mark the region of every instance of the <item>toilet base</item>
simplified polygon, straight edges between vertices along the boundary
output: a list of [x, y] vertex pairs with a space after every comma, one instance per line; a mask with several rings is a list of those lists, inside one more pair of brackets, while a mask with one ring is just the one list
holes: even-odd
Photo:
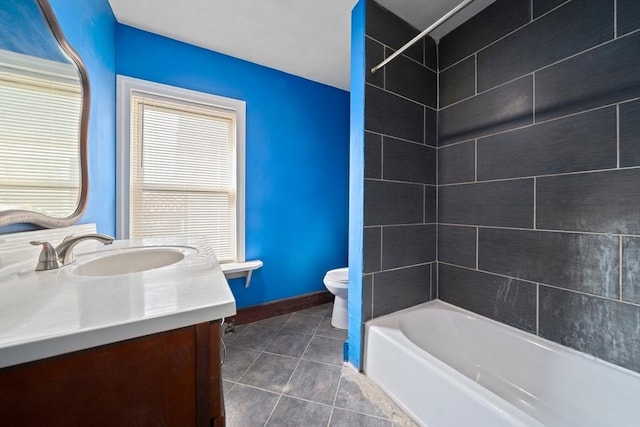
[[331, 325], [336, 328], [341, 329], [347, 329], [348, 323], [348, 309], [347, 298], [335, 296], [332, 315]]

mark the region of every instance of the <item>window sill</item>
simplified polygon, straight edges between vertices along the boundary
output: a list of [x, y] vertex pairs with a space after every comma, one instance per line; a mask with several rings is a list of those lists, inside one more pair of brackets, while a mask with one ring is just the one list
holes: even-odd
[[237, 278], [245, 277], [245, 288], [249, 287], [252, 274], [253, 271], [262, 267], [264, 263], [260, 260], [253, 260], [244, 262], [236, 263], [229, 263], [219, 264], [227, 280]]

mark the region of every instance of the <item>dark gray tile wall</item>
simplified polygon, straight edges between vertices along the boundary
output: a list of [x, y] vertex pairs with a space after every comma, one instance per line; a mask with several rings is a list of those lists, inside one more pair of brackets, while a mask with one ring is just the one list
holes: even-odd
[[478, 68], [478, 91], [482, 92], [499, 84], [529, 73], [533, 71], [614, 38], [613, 14], [613, 1], [573, 0], [565, 6], [522, 27], [510, 35], [479, 51], [477, 56]]
[[[640, 341], [637, 334], [640, 329], [640, 53], [640, 3], [634, 0], [548, 0], [498, 1], [442, 39], [438, 48], [440, 62], [438, 156], [438, 297], [442, 299], [611, 362], [640, 372]], [[470, 73], [472, 60], [477, 65], [477, 76]]]
[[365, 226], [379, 225], [410, 224], [418, 224], [423, 222], [424, 216], [424, 204], [422, 199], [424, 192], [424, 185], [365, 179], [364, 198], [364, 222]]
[[425, 108], [425, 128], [424, 132], [425, 138], [425, 144], [431, 146], [435, 147], [438, 145], [437, 138], [437, 123], [438, 121], [437, 112], [435, 109]]
[[474, 140], [444, 147], [438, 150], [438, 184], [445, 184], [471, 182], [475, 182], [476, 158], [476, 141]]
[[568, 0], [533, 0], [533, 18], [537, 18], [546, 13], [566, 2]]
[[461, 226], [454, 226], [438, 225], [438, 260], [442, 262], [473, 268], [477, 267], [477, 227]]
[[640, 286], [638, 286], [638, 282], [640, 275], [640, 238], [636, 237], [622, 237], [622, 251], [623, 255], [622, 264], [622, 300], [638, 304], [640, 304]]
[[[386, 66], [384, 70], [385, 76], [385, 88], [390, 91], [432, 108], [437, 108], [437, 73], [429, 69], [425, 66], [401, 55]], [[387, 50], [386, 56], [390, 56], [394, 51]]]
[[616, 7], [617, 5], [617, 36], [621, 36], [633, 31], [640, 29], [640, 2], [637, 0], [617, 0]]
[[461, 61], [447, 69], [443, 71], [439, 74], [439, 85], [440, 89], [439, 106], [444, 107], [456, 102], [472, 96], [476, 94], [475, 82], [476, 64], [476, 60], [475, 56], [471, 56], [466, 59]]
[[640, 235], [640, 168], [627, 169], [569, 175], [563, 175], [539, 178], [537, 184], [536, 204], [537, 214], [537, 227], [547, 229]]
[[368, 227], [364, 229], [363, 242], [364, 259], [363, 260], [363, 269], [365, 274], [381, 270], [382, 236], [382, 227]]
[[[440, 41], [438, 52], [439, 65], [441, 70], [445, 69], [468, 56], [474, 54], [479, 50], [518, 28], [530, 21], [530, 0], [497, 0], [464, 24], [465, 31], [454, 31], [450, 33]], [[473, 37], [466, 36], [473, 33]]]
[[562, 344], [593, 355], [633, 370], [640, 372], [640, 360], [637, 356], [640, 352], [640, 339], [638, 339], [638, 330], [640, 326], [640, 309], [636, 305], [548, 287], [540, 285], [539, 332], [541, 336]]
[[428, 186], [428, 185], [424, 187], [424, 223], [437, 223], [437, 186]]
[[[399, 49], [409, 40], [415, 37], [420, 32], [405, 21], [404, 21], [373, 1], [367, 1], [366, 12], [366, 22], [365, 27], [366, 36], [376, 40], [395, 50]], [[424, 58], [424, 45], [421, 40], [406, 51], [406, 56], [410, 57], [418, 62], [422, 63]], [[366, 56], [370, 55], [367, 46]], [[433, 63], [433, 57], [429, 60]]]
[[424, 106], [400, 96], [368, 84], [365, 89], [365, 129], [374, 132], [387, 135], [391, 135], [414, 142], [424, 143]]
[[382, 136], [378, 134], [374, 134], [369, 132], [365, 132], [365, 159], [364, 172], [365, 178], [369, 178], [380, 179], [382, 176]]
[[588, 51], [582, 53], [543, 69], [535, 73], [536, 120], [544, 120], [640, 97], [640, 55], [632, 53], [640, 51], [640, 32], [635, 32]]
[[483, 315], [530, 332], [536, 332], [536, 285], [532, 283], [446, 264], [438, 262], [439, 270], [439, 287], [438, 292], [439, 298], [443, 300]]
[[[370, 70], [385, 59], [385, 48], [383, 44], [366, 36], [365, 42], [366, 56], [366, 66], [365, 70]], [[372, 84], [383, 89], [384, 85], [384, 69], [379, 72], [373, 73], [367, 72], [365, 79], [366, 83]]]
[[362, 285], [363, 289], [362, 308], [362, 314], [363, 318], [362, 321], [365, 322], [373, 318], [373, 313], [372, 309], [373, 305], [373, 274], [365, 274], [363, 277], [363, 281]]
[[438, 222], [446, 224], [459, 224], [527, 228], [533, 228], [534, 210], [533, 200], [534, 190], [534, 179], [520, 179], [518, 180], [498, 181], [468, 184], [440, 186], [438, 190]]
[[438, 120], [438, 141], [440, 146], [519, 127], [533, 123], [534, 116], [533, 109], [533, 76], [524, 76], [514, 81], [492, 89], [440, 110]]
[[[365, 93], [365, 173], [363, 257], [364, 264], [363, 291], [363, 321], [435, 298], [436, 250], [437, 120], [437, 54], [435, 42], [426, 38], [374, 75], [367, 74]], [[415, 36], [419, 31], [372, 1], [367, 1], [367, 10], [365, 55], [367, 68], [371, 68]]]
[[419, 264], [434, 262], [436, 259], [436, 228], [434, 224], [423, 224], [425, 225], [401, 226], [387, 226], [382, 228], [382, 269], [386, 270]]
[[419, 144], [404, 141], [388, 136], [383, 136], [383, 174], [382, 178], [386, 180], [396, 181], [413, 182], [436, 185], [436, 158], [437, 154], [435, 148]]
[[619, 137], [620, 151], [620, 167], [640, 166], [640, 100], [624, 103], [620, 105], [620, 133]]
[[478, 266], [480, 270], [494, 272], [511, 277], [548, 284], [615, 299], [619, 298], [619, 237], [609, 235], [569, 233], [481, 228], [478, 234]]
[[477, 156], [478, 172], [478, 180], [490, 180], [528, 176], [544, 175], [612, 168], [616, 168], [617, 156], [617, 127], [616, 106], [610, 106], [605, 108], [541, 123], [492, 136], [479, 139]]
[[376, 317], [396, 311], [430, 300], [431, 290], [431, 268], [432, 264], [424, 264], [415, 266], [380, 272], [373, 275], [373, 292], [372, 317]]

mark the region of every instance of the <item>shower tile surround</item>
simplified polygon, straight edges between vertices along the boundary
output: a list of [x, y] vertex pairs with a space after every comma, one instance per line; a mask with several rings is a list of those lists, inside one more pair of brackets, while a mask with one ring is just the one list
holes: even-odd
[[[365, 320], [431, 300], [435, 294], [436, 250], [436, 225], [437, 145], [435, 127], [437, 116], [437, 58], [435, 42], [425, 38], [376, 74], [367, 73], [365, 92], [365, 172], [364, 195], [364, 246], [363, 315]], [[368, 71], [418, 33], [416, 29], [372, 1], [368, 1], [366, 13], [366, 65]]]
[[[422, 57], [415, 48], [392, 68], [367, 75], [365, 94], [365, 204], [363, 305], [363, 321], [437, 297], [448, 302], [619, 365], [640, 372], [640, 178], [640, 18], [640, 3], [635, 0], [499, 0], [440, 40], [437, 48], [430, 38], [422, 40]], [[367, 1], [366, 62], [369, 69], [419, 32], [371, 0]], [[428, 98], [436, 75], [438, 103]], [[397, 70], [410, 63], [411, 70]]]

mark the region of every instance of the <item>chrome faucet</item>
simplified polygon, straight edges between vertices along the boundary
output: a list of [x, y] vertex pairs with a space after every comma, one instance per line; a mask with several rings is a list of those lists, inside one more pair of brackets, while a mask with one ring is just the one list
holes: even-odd
[[43, 271], [56, 269], [71, 263], [75, 261], [75, 257], [73, 252], [73, 248], [82, 241], [91, 239], [96, 240], [106, 245], [111, 244], [115, 238], [101, 234], [86, 234], [81, 236], [69, 235], [55, 248], [48, 242], [42, 241], [31, 241], [31, 245], [42, 245], [43, 249], [40, 253], [36, 271]]

